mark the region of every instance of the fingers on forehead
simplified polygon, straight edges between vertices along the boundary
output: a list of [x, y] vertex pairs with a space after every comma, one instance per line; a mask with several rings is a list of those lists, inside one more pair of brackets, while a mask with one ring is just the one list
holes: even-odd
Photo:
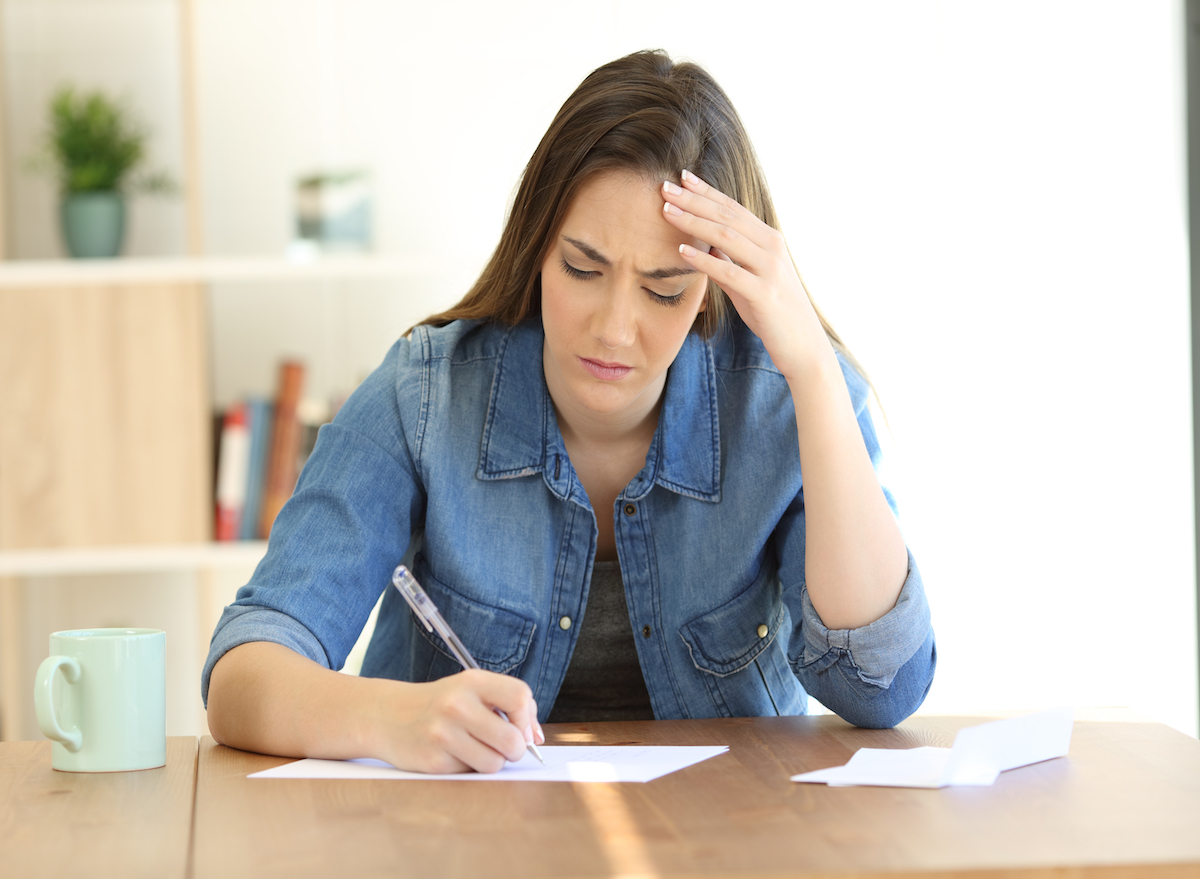
[[711, 214], [715, 219], [719, 219], [725, 222], [731, 222], [750, 214], [748, 210], [735, 199], [695, 177], [695, 183], [686, 188], [685, 193], [691, 198], [692, 204], [698, 207], [707, 202], [712, 204], [713, 208]]

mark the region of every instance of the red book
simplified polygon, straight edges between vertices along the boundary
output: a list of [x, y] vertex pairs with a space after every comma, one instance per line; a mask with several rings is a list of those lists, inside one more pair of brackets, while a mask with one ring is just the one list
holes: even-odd
[[294, 490], [298, 474], [297, 466], [301, 436], [300, 424], [297, 418], [297, 409], [303, 390], [305, 367], [301, 362], [288, 361], [281, 364], [274, 410], [274, 422], [265, 475], [259, 533], [260, 538], [267, 538], [276, 517]]
[[218, 541], [235, 540], [239, 538], [246, 497], [247, 476], [250, 449], [246, 407], [243, 402], [229, 408], [224, 416], [219, 447], [215, 534]]

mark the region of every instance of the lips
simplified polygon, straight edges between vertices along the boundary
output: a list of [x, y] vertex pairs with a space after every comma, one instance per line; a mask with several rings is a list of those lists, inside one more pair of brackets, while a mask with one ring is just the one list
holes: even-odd
[[605, 381], [615, 381], [625, 377], [632, 371], [632, 367], [625, 365], [580, 357], [578, 358], [584, 369], [596, 378]]

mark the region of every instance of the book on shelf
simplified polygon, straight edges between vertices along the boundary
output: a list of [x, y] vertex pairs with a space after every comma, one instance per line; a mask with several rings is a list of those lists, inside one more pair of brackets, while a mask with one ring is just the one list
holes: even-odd
[[286, 361], [280, 364], [269, 449], [266, 460], [259, 525], [259, 535], [264, 538], [268, 537], [275, 518], [294, 490], [299, 471], [298, 467], [301, 433], [297, 412], [303, 392], [305, 373], [304, 364], [298, 361]]
[[229, 408], [224, 415], [219, 442], [218, 473], [216, 489], [216, 512], [215, 535], [218, 542], [238, 539], [241, 534], [248, 484], [250, 445], [246, 404], [240, 403]]
[[305, 368], [302, 363], [291, 361], [280, 364], [276, 398], [272, 399], [251, 396], [238, 401], [214, 418], [217, 435], [216, 483], [215, 487], [217, 540], [243, 540], [266, 539], [277, 514], [294, 490], [298, 475], [312, 451], [321, 425], [331, 420], [341, 400], [330, 403], [303, 395]]
[[244, 512], [239, 537], [244, 540], [253, 540], [259, 538], [259, 530], [267, 455], [272, 431], [274, 406], [271, 401], [260, 397], [253, 397], [245, 401], [249, 430], [249, 449]]

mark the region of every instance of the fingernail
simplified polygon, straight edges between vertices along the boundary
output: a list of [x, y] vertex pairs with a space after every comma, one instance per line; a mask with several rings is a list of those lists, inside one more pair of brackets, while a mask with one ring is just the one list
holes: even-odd
[[670, 202], [664, 202], [664, 212], [672, 215], [679, 216], [683, 214], [682, 210]]
[[700, 181], [698, 177], [688, 170], [684, 169], [681, 173], [682, 179], [688, 182], [695, 183], [699, 183]]
[[667, 193], [678, 195], [682, 193], [682, 188], [678, 185], [669, 180], [668, 180], [663, 183], [663, 188]]
[[688, 258], [695, 257], [699, 251], [686, 243], [679, 246], [679, 251], [681, 255]]
[[527, 743], [534, 743], [534, 736], [533, 731], [531, 726], [527, 726], [524, 731], [525, 739]]

